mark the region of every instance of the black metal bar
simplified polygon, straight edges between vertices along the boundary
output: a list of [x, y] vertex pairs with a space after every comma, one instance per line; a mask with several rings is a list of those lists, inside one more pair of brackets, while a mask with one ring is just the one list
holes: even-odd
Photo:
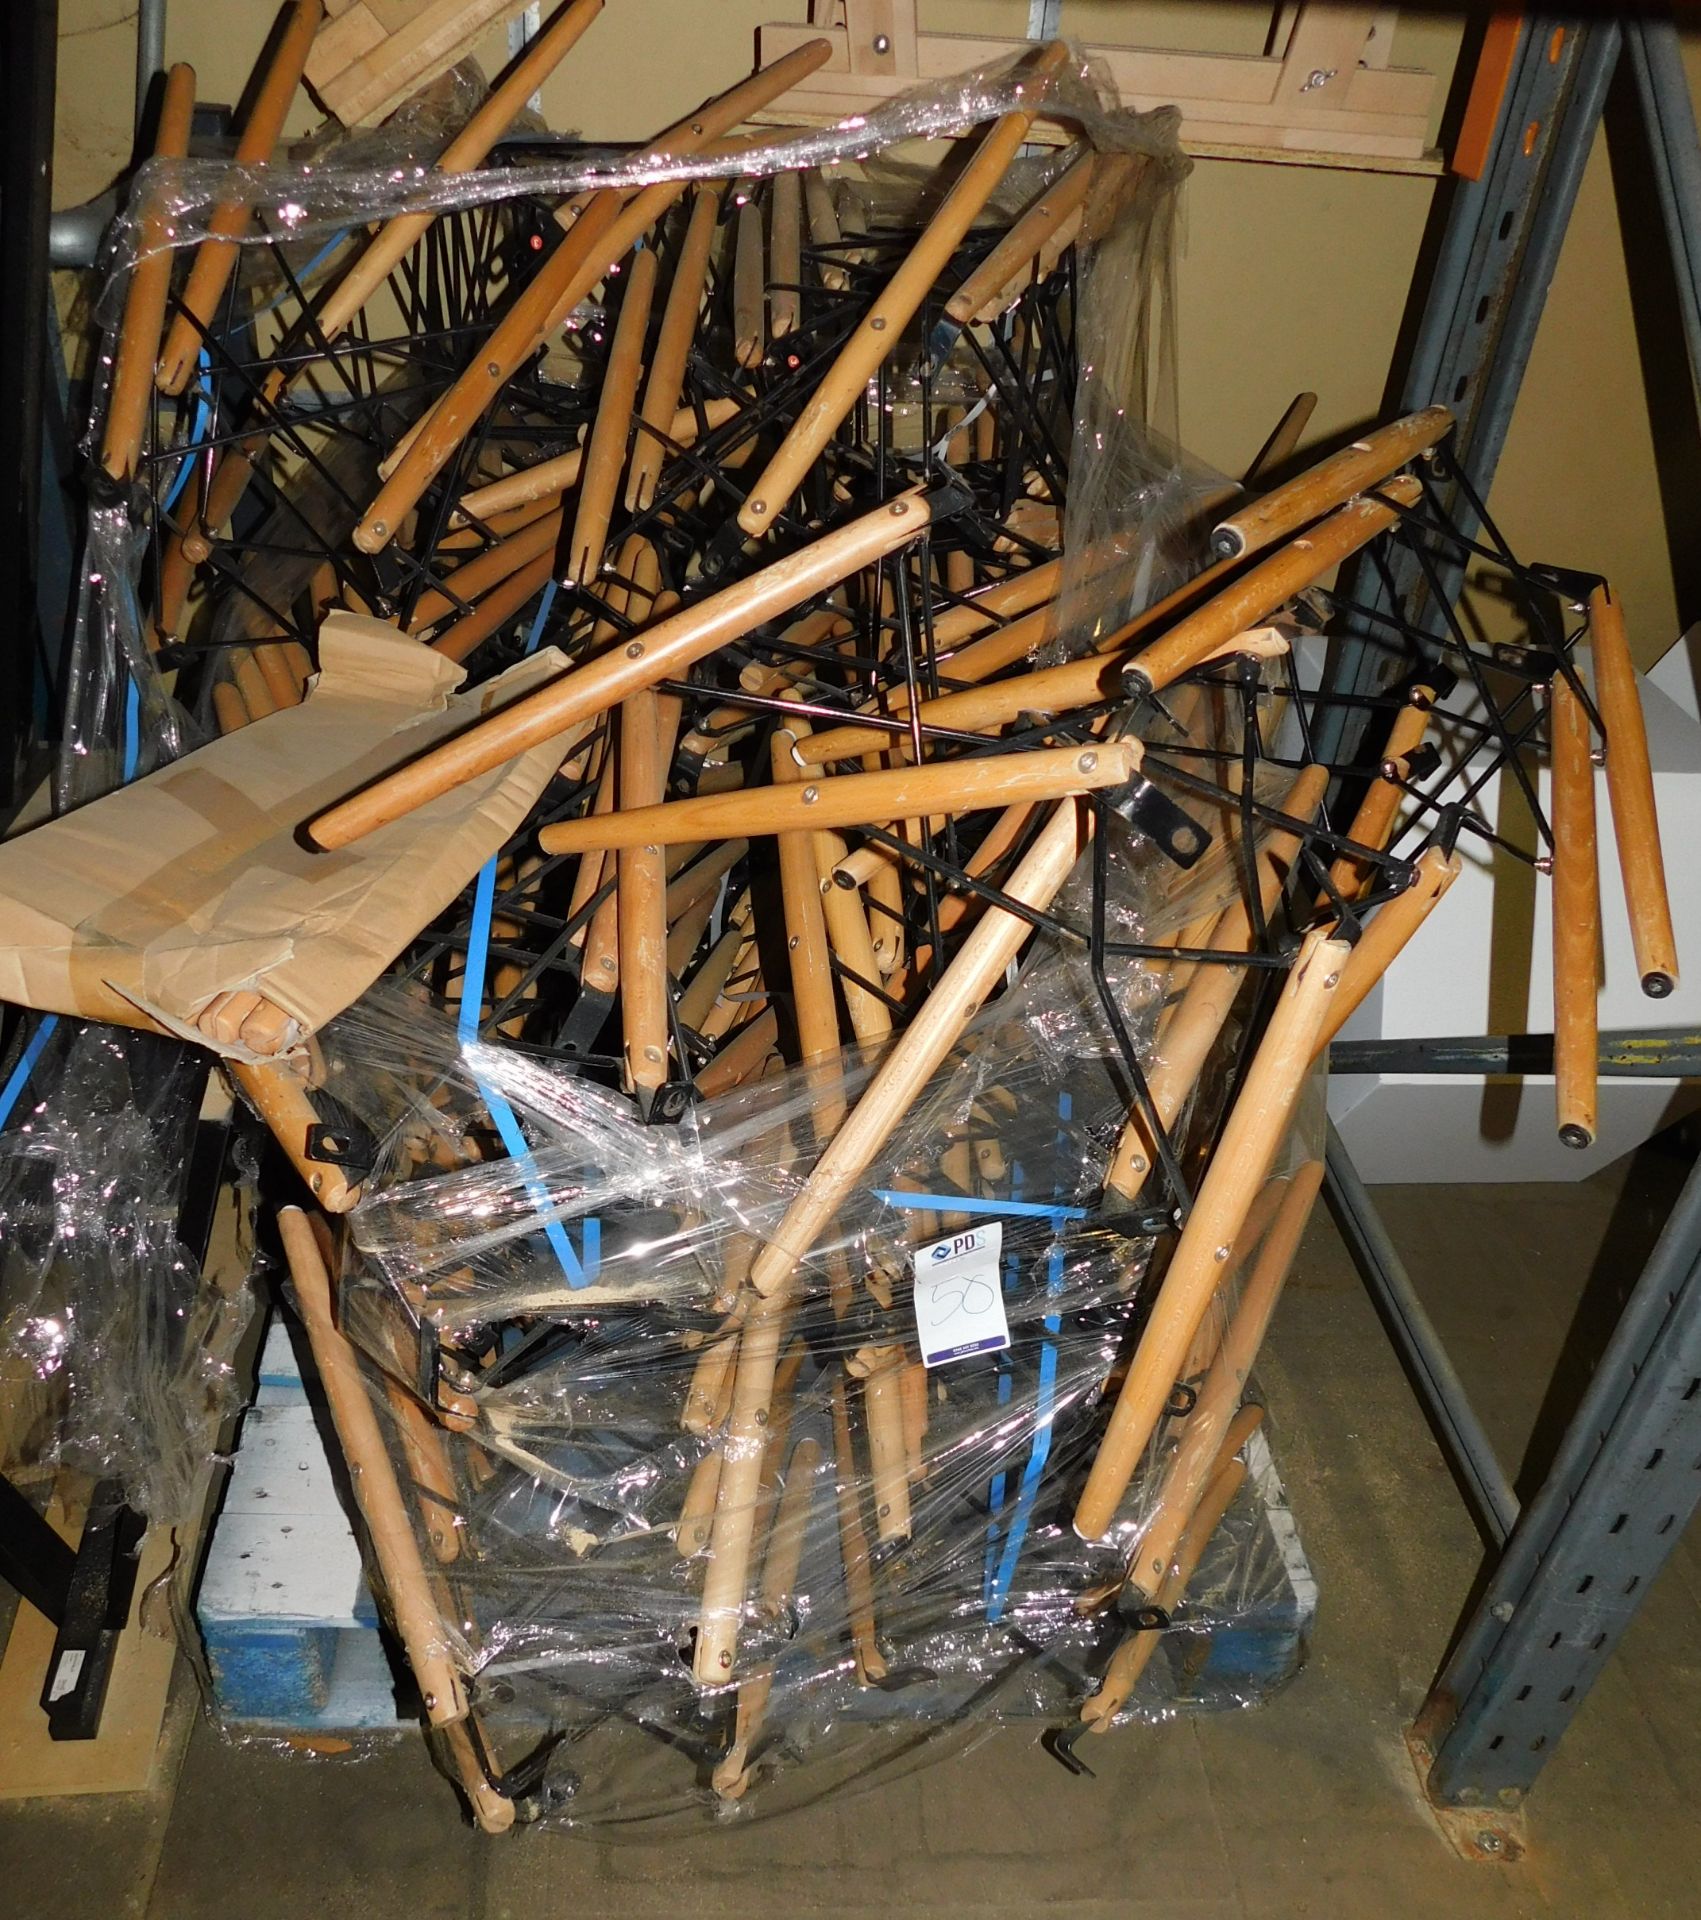
[[0, 9], [0, 70], [5, 76], [9, 106], [0, 129], [0, 306], [0, 469], [7, 501], [0, 518], [0, 605], [7, 609], [6, 633], [0, 641], [0, 807], [11, 802], [20, 752], [29, 735], [37, 648], [36, 589], [41, 492], [43, 393], [48, 375], [46, 350], [50, 294], [48, 249], [58, 30], [58, 0], [13, 0]]
[[1330, 1122], [1325, 1157], [1325, 1190], [1336, 1222], [1373, 1299], [1420, 1404], [1477, 1523], [1490, 1546], [1505, 1542], [1518, 1516], [1519, 1503], [1439, 1337], [1425, 1310], [1337, 1131]]
[[[1553, 1036], [1549, 1033], [1502, 1036], [1338, 1041], [1331, 1048], [1330, 1061], [1333, 1074], [1499, 1075], [1550, 1075], [1553, 1071]], [[1597, 1064], [1601, 1076], [1620, 1078], [1701, 1078], [1701, 1034], [1682, 1030], [1622, 1030], [1599, 1034]]]
[[4, 1475], [0, 1477], [0, 1578], [55, 1624], [63, 1614], [77, 1555]]
[[88, 1740], [97, 1735], [117, 1642], [128, 1621], [136, 1583], [139, 1551], [146, 1521], [126, 1505], [118, 1481], [99, 1482], [90, 1500], [41, 1697], [53, 1740]]

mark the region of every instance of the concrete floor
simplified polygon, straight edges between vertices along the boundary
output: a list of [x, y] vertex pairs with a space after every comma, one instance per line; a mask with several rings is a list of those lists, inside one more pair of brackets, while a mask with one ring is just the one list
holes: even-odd
[[[834, 1807], [658, 1845], [525, 1832], [493, 1843], [470, 1832], [414, 1739], [354, 1760], [322, 1760], [226, 1743], [181, 1699], [182, 1757], [174, 1782], [145, 1799], [0, 1805], [0, 1911], [17, 1917], [146, 1915], [149, 1920], [295, 1920], [321, 1913], [404, 1920], [529, 1920], [546, 1915], [875, 1913], [901, 1909], [1119, 1916], [1119, 1920], [1237, 1920], [1253, 1916], [1562, 1916], [1638, 1920], [1701, 1913], [1701, 1537], [1684, 1541], [1530, 1802], [1528, 1856], [1516, 1865], [1467, 1864], [1447, 1847], [1418, 1796], [1402, 1740], [1481, 1562], [1480, 1546], [1329, 1220], [1313, 1224], [1262, 1370], [1279, 1454], [1323, 1597], [1311, 1664], [1293, 1685], [1258, 1711], [1129, 1732], [1095, 1745], [1096, 1780], [1071, 1779], [1023, 1733], [1002, 1733], [973, 1755]], [[1674, 1144], [1573, 1188], [1381, 1189], [1385, 1217], [1504, 1457], [1539, 1470], [1685, 1167]]]

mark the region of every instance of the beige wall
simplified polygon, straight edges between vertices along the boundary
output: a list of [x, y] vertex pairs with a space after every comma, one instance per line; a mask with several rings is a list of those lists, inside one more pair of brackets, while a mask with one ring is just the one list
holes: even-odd
[[[1379, 415], [1435, 182], [1426, 178], [1201, 160], [1187, 188], [1179, 283], [1182, 437], [1202, 457], [1233, 472], [1244, 466], [1296, 390], [1320, 394], [1311, 437], [1328, 438]], [[1668, 537], [1612, 175], [1602, 141], [1591, 159], [1491, 503], [1513, 545], [1526, 555], [1610, 573], [1630, 609], [1639, 656], [1654, 659], [1684, 623], [1701, 619], [1701, 583], [1690, 580], [1679, 609], [1670, 543], [1701, 549], [1701, 490], [1687, 496], [1690, 524]], [[806, 17], [805, 0], [614, 0], [545, 91], [550, 124], [611, 140], [640, 137], [746, 70], [759, 21]], [[128, 152], [134, 0], [64, 0], [55, 202], [69, 205], [105, 185]], [[1063, 0], [1063, 30], [1082, 39], [1256, 53], [1266, 15], [1260, 6], [1135, 0]], [[170, 0], [167, 57], [194, 62], [203, 99], [235, 100], [276, 9], [276, 0]], [[1027, 0], [922, 0], [923, 20], [943, 31], [1026, 32]], [[1462, 29], [1452, 16], [1412, 13], [1399, 23], [1394, 62], [1450, 73]], [[1680, 426], [1689, 397], [1680, 355], [1657, 353], [1656, 417]], [[1652, 210], [1636, 225], [1633, 252], [1659, 251]], [[1701, 100], [1701, 35], [1687, 41], [1692, 87]], [[500, 63], [505, 43], [499, 31], [483, 47], [487, 71]], [[303, 101], [290, 127], [303, 132], [316, 117]]]

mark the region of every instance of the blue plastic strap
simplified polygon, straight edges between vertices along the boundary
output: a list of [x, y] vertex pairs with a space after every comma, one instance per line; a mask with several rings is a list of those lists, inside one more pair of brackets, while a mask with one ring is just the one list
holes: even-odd
[[14, 1108], [58, 1023], [59, 1015], [49, 1014], [41, 1020], [0, 1091], [0, 1129], [8, 1123]]
[[206, 450], [204, 442], [211, 421], [211, 403], [206, 378], [210, 370], [210, 357], [204, 346], [197, 355], [197, 379], [195, 389], [198, 399], [189, 437], [189, 442], [163, 498], [162, 511], [170, 513], [188, 481], [196, 456]]
[[[480, 871], [475, 890], [473, 916], [458, 1013], [458, 1036], [463, 1046], [476, 1042], [492, 923], [497, 861], [494, 856]], [[510, 1105], [500, 1092], [475, 1076], [479, 1090], [506, 1151], [519, 1169], [526, 1188], [541, 1213], [549, 1206], [548, 1190], [536, 1174], [532, 1153]], [[583, 1288], [597, 1272], [600, 1256], [600, 1223], [594, 1219], [584, 1222], [584, 1265], [575, 1253], [562, 1222], [548, 1219], [542, 1227], [570, 1288]]]
[[1009, 1200], [997, 1200], [959, 1194], [924, 1194], [903, 1190], [886, 1190], [876, 1189], [873, 1197], [893, 1206], [914, 1209], [926, 1209], [963, 1214], [988, 1214], [1027, 1217], [1047, 1217], [1059, 1220], [1087, 1218], [1089, 1212], [1085, 1208]]
[[[1045, 1338], [1041, 1345], [1034, 1433], [987, 1609], [988, 1624], [997, 1625], [1002, 1617], [1049, 1454], [1055, 1408], [1057, 1365], [1056, 1336], [1060, 1333], [1061, 1317], [1055, 1310], [1044, 1317]], [[1054, 1299], [1063, 1292], [1063, 1249], [1055, 1238], [1048, 1257], [1047, 1296]], [[1058, 1165], [1062, 1165], [1063, 1125], [1072, 1115], [1071, 1095], [1059, 1093]], [[1058, 1227], [1066, 1216], [1081, 1217], [1082, 1210], [1056, 1207], [1036, 1210], [1051, 1212]]]

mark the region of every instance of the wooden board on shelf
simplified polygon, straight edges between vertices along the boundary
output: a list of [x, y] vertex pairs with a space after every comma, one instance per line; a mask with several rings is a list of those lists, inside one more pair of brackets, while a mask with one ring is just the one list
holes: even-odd
[[489, 27], [521, 11], [527, 0], [340, 0], [332, 0], [309, 55], [305, 77], [322, 104], [346, 126], [373, 124], [468, 53]]
[[[1433, 73], [1386, 66], [1390, 9], [1311, 3], [1286, 9], [1277, 31], [1286, 49], [1279, 55], [1256, 56], [1093, 45], [1084, 51], [1106, 71], [1124, 105], [1144, 111], [1171, 104], [1182, 111], [1182, 145], [1193, 153], [1314, 165], [1436, 172], [1441, 164], [1427, 141], [1437, 82]], [[770, 23], [758, 29], [759, 59], [766, 64], [816, 36], [830, 40], [834, 52], [822, 68], [780, 99], [764, 117], [778, 121], [831, 122], [869, 109], [906, 90], [1011, 57], [1028, 43], [985, 36], [926, 32], [916, 28], [916, 0], [840, 0], [843, 19], [821, 4], [808, 24]]]

